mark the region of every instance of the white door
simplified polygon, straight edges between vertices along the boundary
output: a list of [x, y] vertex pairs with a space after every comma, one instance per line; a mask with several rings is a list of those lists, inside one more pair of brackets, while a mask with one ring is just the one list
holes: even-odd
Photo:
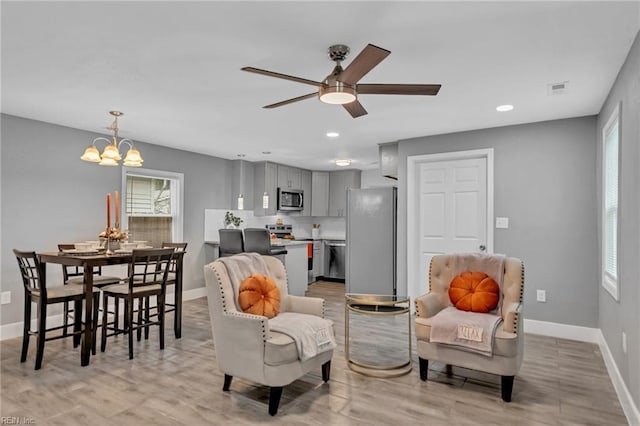
[[411, 170], [414, 176], [408, 175], [408, 179], [413, 179], [413, 190], [409, 191], [408, 254], [409, 277], [408, 292], [410, 297], [415, 297], [428, 291], [428, 274], [431, 257], [437, 254], [469, 252], [492, 252], [491, 224], [493, 220], [490, 193], [489, 189], [488, 156], [484, 155], [467, 158], [459, 153], [452, 153], [453, 158], [449, 159], [440, 155], [415, 161]]

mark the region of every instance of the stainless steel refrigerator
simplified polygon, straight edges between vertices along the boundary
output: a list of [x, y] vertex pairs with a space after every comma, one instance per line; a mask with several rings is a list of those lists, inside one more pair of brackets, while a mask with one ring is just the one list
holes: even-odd
[[346, 240], [347, 249], [346, 264], [346, 291], [352, 293], [385, 294], [396, 294], [397, 288], [396, 282], [397, 198], [397, 189], [393, 187], [379, 187], [381, 188], [349, 189], [347, 193]]

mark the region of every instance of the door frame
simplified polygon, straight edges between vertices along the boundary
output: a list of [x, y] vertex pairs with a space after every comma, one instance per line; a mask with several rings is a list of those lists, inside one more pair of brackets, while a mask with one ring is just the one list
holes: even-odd
[[415, 231], [418, 227], [418, 221], [419, 198], [416, 193], [419, 188], [419, 165], [425, 163], [433, 163], [459, 160], [484, 158], [487, 162], [487, 245], [487, 253], [493, 253], [494, 235], [494, 208], [494, 148], [458, 151], [430, 154], [407, 156], [407, 292], [409, 297], [414, 298], [424, 293], [425, 283], [418, 282], [417, 270], [420, 257], [415, 255], [419, 250], [419, 236]]

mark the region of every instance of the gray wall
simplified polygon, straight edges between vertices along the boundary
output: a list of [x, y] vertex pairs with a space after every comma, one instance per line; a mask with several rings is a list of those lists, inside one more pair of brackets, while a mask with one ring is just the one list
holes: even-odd
[[[407, 226], [407, 156], [415, 155], [488, 148], [494, 148], [494, 215], [510, 217], [510, 228], [494, 230], [494, 252], [520, 258], [526, 263], [524, 308], [525, 318], [596, 328], [598, 320], [597, 248], [596, 227], [595, 117], [577, 118], [427, 137], [401, 141], [399, 145], [399, 231], [399, 282], [406, 282], [406, 246]], [[547, 290], [547, 303], [536, 303], [535, 289]], [[428, 284], [424, 282], [425, 293]]]
[[[621, 145], [620, 150], [619, 229], [618, 254], [619, 260], [618, 271], [619, 301], [615, 301], [606, 290], [599, 285], [599, 325], [621, 374], [634, 399], [636, 407], [640, 407], [640, 310], [640, 169], [640, 33], [638, 33], [629, 54], [605, 103], [598, 117], [597, 126], [597, 181], [598, 207], [601, 201], [602, 150], [602, 129], [616, 106], [621, 102], [620, 123]], [[627, 333], [627, 355], [622, 352], [622, 331]], [[599, 254], [603, 246], [599, 244]], [[598, 212], [600, 218], [601, 212], [599, 207]], [[600, 226], [597, 233], [600, 237]]]
[[[80, 155], [98, 134], [2, 114], [1, 155], [1, 187], [2, 207], [1, 230], [1, 291], [12, 291], [12, 303], [2, 306], [0, 321], [2, 325], [21, 321], [23, 309], [23, 290], [12, 248], [40, 251], [55, 250], [58, 243], [97, 239], [106, 222], [106, 194], [121, 189], [121, 167], [103, 167], [79, 160]], [[203, 267], [205, 263], [205, 248], [203, 244], [204, 208], [229, 208], [230, 192], [231, 164], [229, 160], [143, 143], [135, 142], [144, 158], [145, 168], [184, 173], [184, 238], [189, 244], [185, 262], [185, 290], [204, 286]], [[59, 276], [59, 265], [49, 265], [48, 270], [51, 277]]]

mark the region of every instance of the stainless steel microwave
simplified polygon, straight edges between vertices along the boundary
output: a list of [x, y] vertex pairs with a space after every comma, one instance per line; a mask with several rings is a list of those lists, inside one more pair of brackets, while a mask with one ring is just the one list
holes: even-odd
[[277, 207], [278, 211], [302, 211], [304, 203], [304, 195], [302, 190], [297, 190], [278, 188], [277, 192], [278, 194], [278, 198]]

